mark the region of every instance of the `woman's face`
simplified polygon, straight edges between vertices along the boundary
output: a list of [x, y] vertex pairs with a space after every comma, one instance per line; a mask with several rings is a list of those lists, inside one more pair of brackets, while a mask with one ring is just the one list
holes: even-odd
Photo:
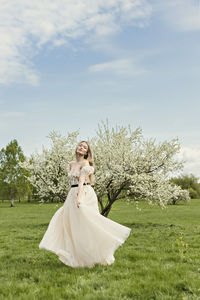
[[86, 155], [88, 150], [88, 145], [84, 142], [83, 142], [79, 144], [77, 148], [77, 153], [79, 153], [81, 155]]

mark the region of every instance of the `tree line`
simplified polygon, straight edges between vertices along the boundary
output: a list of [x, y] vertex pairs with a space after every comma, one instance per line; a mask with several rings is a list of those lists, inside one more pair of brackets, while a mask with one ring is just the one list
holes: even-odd
[[[157, 145], [153, 139], [146, 140], [142, 137], [140, 127], [133, 132], [130, 127], [121, 127], [109, 129], [107, 125], [104, 124], [97, 133], [97, 138], [94, 138], [89, 141], [95, 154], [95, 165], [97, 166], [95, 187], [99, 202], [102, 210], [102, 214], [107, 215], [112, 205], [117, 199], [129, 197], [134, 200], [145, 199], [150, 202], [157, 202], [162, 205], [164, 201], [168, 203], [176, 204], [179, 201], [183, 201], [189, 198], [200, 198], [200, 184], [197, 177], [192, 174], [188, 175], [186, 174], [175, 177], [168, 178], [169, 172], [180, 169], [182, 165], [173, 159], [174, 154], [179, 150], [179, 145], [176, 139]], [[67, 195], [68, 180], [66, 171], [68, 162], [74, 159], [74, 153], [77, 142], [78, 131], [72, 133], [68, 133], [68, 137], [63, 137], [59, 134], [54, 132], [50, 133], [49, 137], [52, 142], [52, 146], [50, 150], [44, 149], [42, 154], [34, 154], [27, 158], [24, 154], [16, 139], [12, 140], [6, 147], [1, 149], [0, 154], [0, 197], [2, 201], [9, 200], [13, 203], [14, 200], [39, 201], [64, 201]]]

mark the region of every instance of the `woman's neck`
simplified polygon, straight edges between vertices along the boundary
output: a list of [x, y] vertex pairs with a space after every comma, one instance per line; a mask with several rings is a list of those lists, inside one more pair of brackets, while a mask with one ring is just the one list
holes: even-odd
[[81, 156], [76, 159], [77, 163], [81, 163], [85, 160], [83, 156]]

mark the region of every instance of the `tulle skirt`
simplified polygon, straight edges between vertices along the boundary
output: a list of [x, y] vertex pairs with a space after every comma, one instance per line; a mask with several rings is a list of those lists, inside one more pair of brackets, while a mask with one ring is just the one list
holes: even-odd
[[83, 185], [83, 194], [79, 208], [78, 208], [76, 203], [77, 195], [77, 187], [72, 187], [69, 192], [63, 206], [58, 209], [53, 216], [43, 237], [39, 245], [39, 249], [45, 249], [56, 254], [60, 260], [65, 264], [72, 267], [92, 267], [96, 264], [109, 265], [113, 263], [115, 259], [113, 254], [118, 247], [123, 244], [130, 234], [131, 228], [125, 226], [111, 220], [103, 216], [99, 213], [98, 202], [96, 194], [92, 186], [88, 185]]

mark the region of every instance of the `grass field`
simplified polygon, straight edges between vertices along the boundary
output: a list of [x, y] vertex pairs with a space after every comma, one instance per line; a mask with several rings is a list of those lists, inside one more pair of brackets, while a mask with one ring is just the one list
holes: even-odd
[[168, 206], [165, 211], [157, 207], [152, 208], [143, 203], [141, 205], [142, 210], [137, 210], [134, 204], [130, 204], [120, 201], [114, 205], [109, 218], [124, 225], [132, 228], [131, 234], [123, 245], [118, 248], [115, 253], [115, 262], [110, 266], [103, 266], [97, 265], [93, 268], [72, 268], [65, 265], [53, 253], [37, 248], [47, 227], [51, 217], [62, 204], [40, 204], [15, 203], [15, 207], [9, 208], [9, 202], [0, 203], [0, 299], [24, 299], [28, 300], [37, 299], [81, 299], [115, 300], [136, 299], [148, 300], [152, 299], [165, 300], [178, 299], [182, 300], [191, 299], [200, 299], [200, 200], [192, 200], [189, 204], [180, 204], [176, 206]]

